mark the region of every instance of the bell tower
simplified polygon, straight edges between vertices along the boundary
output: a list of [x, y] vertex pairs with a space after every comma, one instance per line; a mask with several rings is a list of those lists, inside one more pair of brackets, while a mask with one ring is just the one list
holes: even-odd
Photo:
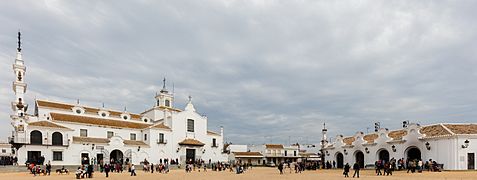
[[15, 61], [13, 65], [13, 70], [15, 75], [15, 79], [13, 82], [13, 87], [12, 87], [15, 94], [15, 99], [12, 103], [12, 109], [17, 116], [22, 117], [26, 115], [26, 110], [27, 112], [28, 105], [25, 100], [24, 96], [26, 92], [27, 86], [24, 79], [26, 70], [23, 59], [22, 60], [21, 43], [21, 32], [18, 32], [18, 44], [16, 57]]
[[15, 94], [15, 100], [11, 102], [11, 107], [13, 112], [11, 116], [11, 124], [15, 130], [12, 132], [12, 136], [9, 140], [11, 144], [15, 147], [17, 151], [23, 144], [27, 143], [26, 133], [25, 133], [28, 125], [27, 121], [29, 121], [29, 117], [27, 114], [28, 104], [26, 103], [25, 96], [27, 85], [25, 82], [25, 76], [26, 68], [24, 62], [22, 58], [21, 45], [21, 32], [18, 32], [18, 44], [16, 56], [13, 66], [13, 70], [15, 77], [12, 84], [12, 87]]
[[160, 91], [158, 95], [157, 93], [155, 97], [156, 101], [156, 107], [160, 107], [173, 108], [173, 101], [174, 99], [173, 94], [169, 93], [169, 92], [166, 88], [166, 80], [164, 77], [163, 82], [163, 87]]

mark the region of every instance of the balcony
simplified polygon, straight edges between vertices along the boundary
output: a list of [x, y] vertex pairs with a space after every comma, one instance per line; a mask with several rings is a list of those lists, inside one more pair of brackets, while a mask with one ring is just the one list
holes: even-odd
[[22, 138], [10, 137], [9, 140], [12, 144], [12, 142], [17, 144], [34, 145], [51, 146], [53, 146], [66, 147], [70, 145], [70, 140], [65, 138], [66, 139], [63, 139], [61, 143], [56, 143], [54, 144], [50, 139], [50, 141], [47, 139], [42, 140], [41, 143], [31, 143], [30, 138]]
[[167, 140], [165, 140], [157, 139], [157, 144], [167, 144]]

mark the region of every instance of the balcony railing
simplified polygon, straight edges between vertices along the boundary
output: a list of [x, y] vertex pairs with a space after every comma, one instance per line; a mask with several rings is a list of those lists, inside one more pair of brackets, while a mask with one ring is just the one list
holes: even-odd
[[31, 143], [30, 138], [19, 138], [15, 137], [13, 138], [9, 138], [11, 143], [11, 140], [13, 140], [13, 143], [23, 144], [32, 145], [36, 145], [53, 146], [65, 146], [65, 147], [70, 145], [70, 143], [69, 139], [63, 139], [61, 144], [53, 144], [53, 142], [52, 141], [47, 139], [43, 139], [41, 143]]
[[157, 144], [167, 144], [167, 140], [163, 140], [157, 139]]

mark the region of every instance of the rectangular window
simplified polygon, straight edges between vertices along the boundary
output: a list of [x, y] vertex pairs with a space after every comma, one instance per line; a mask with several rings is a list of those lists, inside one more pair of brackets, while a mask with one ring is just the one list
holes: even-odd
[[294, 152], [294, 156], [297, 156], [297, 154], [295, 150]]
[[190, 119], [188, 119], [187, 122], [187, 131], [190, 132], [194, 132], [194, 120]]
[[6, 153], [6, 149], [2, 149], [2, 153]]
[[159, 143], [164, 143], [164, 134], [163, 133], [159, 133]]
[[53, 161], [62, 161], [62, 152], [60, 151], [54, 151], [53, 154]]
[[114, 133], [111, 131], [107, 131], [107, 138], [112, 138], [110, 137], [114, 136]]
[[130, 140], [136, 140], [136, 134], [135, 133], [131, 133], [130, 136]]
[[144, 141], [147, 141], [147, 134], [144, 134]]
[[285, 156], [287, 156], [287, 151], [285, 149]]
[[87, 137], [88, 136], [87, 129], [80, 129], [80, 137]]
[[212, 140], [212, 147], [217, 147], [216, 140], [214, 137]]

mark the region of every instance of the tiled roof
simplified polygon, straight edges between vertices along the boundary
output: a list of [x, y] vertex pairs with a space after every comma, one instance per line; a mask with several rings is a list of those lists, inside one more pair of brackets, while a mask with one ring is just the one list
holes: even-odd
[[158, 123], [158, 124], [151, 126], [151, 128], [166, 129], [170, 130], [171, 128], [167, 126], [163, 123]]
[[269, 149], [283, 149], [284, 148], [283, 145], [279, 144], [265, 144], [266, 148]]
[[179, 112], [183, 111], [182, 110], [175, 108], [168, 107], [164, 106], [160, 106], [157, 108], [161, 109], [165, 109], [174, 111]]
[[347, 138], [343, 138], [343, 143], [346, 145], [352, 145], [352, 144], [355, 140], [355, 138], [353, 137], [345, 137]]
[[477, 134], [477, 124], [444, 124], [445, 128], [446, 127], [455, 134]]
[[109, 139], [105, 138], [100, 138], [84, 137], [80, 137], [74, 136], [73, 138], [73, 142], [76, 143], [94, 143], [103, 144], [107, 144], [111, 141]]
[[264, 156], [259, 152], [233, 152], [235, 156]]
[[[72, 110], [73, 107], [78, 106], [82, 107], [85, 109], [86, 113], [95, 114], [97, 114], [100, 109], [98, 108], [87, 107], [79, 105], [76, 105], [64, 103], [55, 102], [43, 100], [38, 100], [36, 101], [38, 106], [41, 107], [51, 108], [65, 110]], [[110, 117], [113, 117], [120, 118], [120, 116], [123, 112], [112, 110], [105, 110], [108, 111], [110, 113]], [[131, 113], [129, 113], [131, 117], [131, 119], [136, 120], [140, 120], [141, 116], [142, 115]]]
[[397, 131], [392, 131], [388, 133], [388, 136], [391, 138], [393, 138], [393, 140], [402, 140], [402, 137], [407, 135], [407, 131], [405, 130], [395, 130]]
[[148, 146], [148, 144], [146, 144], [146, 143], [142, 141], [130, 140], [123, 140], [123, 142], [125, 145], [136, 146]]
[[76, 115], [63, 114], [55, 113], [50, 113], [51, 116], [54, 121], [59, 121], [68, 122], [79, 123], [95, 125], [104, 126], [117, 127], [122, 128], [143, 129], [144, 129], [150, 126], [149, 124], [140, 123], [127, 121], [123, 121], [114, 119], [102, 118], [98, 118], [86, 116]]
[[220, 136], [220, 134], [212, 131], [207, 131], [208, 136], [209, 135], [213, 135]]
[[378, 137], [378, 135], [376, 134], [368, 134], [366, 135], [362, 138], [366, 141], [367, 141], [368, 144], [373, 144], [375, 139], [379, 138]]
[[452, 133], [450, 132], [441, 125], [439, 124], [435, 125], [432, 125], [423, 127], [420, 129], [420, 133], [426, 135], [426, 137], [441, 136], [447, 135], [451, 135]]
[[48, 101], [38, 100], [36, 101], [38, 106], [41, 107], [55, 108], [58, 109], [70, 110], [74, 107], [73, 105], [58, 103]]
[[182, 145], [186, 145], [197, 146], [201, 146], [205, 145], [205, 144], [197, 140], [193, 139], [185, 139], [177, 144]]
[[30, 126], [47, 127], [51, 128], [55, 128], [71, 130], [72, 129], [56, 124], [57, 123], [53, 123], [49, 121], [37, 121], [35, 122], [31, 122], [27, 124]]

